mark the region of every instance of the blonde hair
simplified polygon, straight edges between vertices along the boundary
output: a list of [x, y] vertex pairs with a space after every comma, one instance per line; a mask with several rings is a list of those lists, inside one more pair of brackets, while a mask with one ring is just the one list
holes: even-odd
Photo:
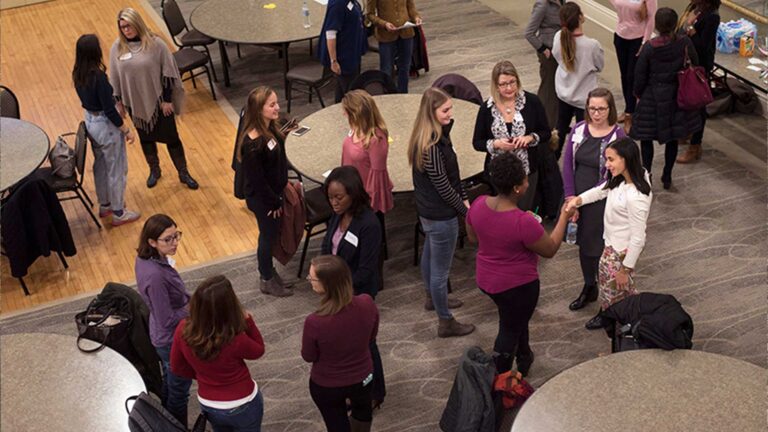
[[437, 143], [441, 137], [442, 133], [442, 126], [436, 116], [436, 110], [445, 103], [450, 100], [450, 96], [444, 91], [438, 88], [433, 87], [426, 89], [423, 95], [418, 112], [413, 126], [408, 148], [408, 152], [409, 164], [418, 170], [423, 172], [423, 157], [429, 148]]
[[120, 21], [123, 20], [129, 23], [136, 31], [141, 41], [141, 50], [145, 50], [149, 48], [154, 41], [154, 33], [150, 31], [140, 14], [132, 8], [124, 8], [119, 12], [117, 17], [119, 40], [119, 55], [126, 54], [129, 50], [128, 45], [128, 41], [120, 28]]
[[493, 68], [492, 73], [490, 91], [492, 98], [497, 105], [499, 104], [501, 97], [498, 88], [498, 81], [501, 75], [506, 75], [514, 77], [517, 82], [517, 94], [523, 91], [521, 79], [514, 65], [509, 61], [505, 60], [497, 63]]
[[250, 130], [255, 130], [261, 136], [271, 139], [278, 138], [282, 140], [284, 136], [280, 131], [275, 120], [266, 120], [263, 115], [263, 109], [268, 99], [272, 95], [277, 93], [268, 86], [260, 86], [253, 89], [249, 94], [247, 98], [245, 111], [243, 117], [243, 122], [240, 134], [237, 139], [237, 145], [236, 154], [239, 162], [242, 160], [242, 148], [244, 140]]
[[386, 137], [388, 133], [386, 125], [374, 100], [365, 90], [354, 90], [345, 94], [342, 100], [342, 106], [348, 117], [351, 128], [363, 136], [363, 148], [368, 149], [370, 144], [370, 140], [376, 136], [376, 130], [379, 129]]
[[354, 293], [353, 289], [352, 274], [346, 262], [340, 257], [333, 255], [320, 255], [312, 259], [310, 266], [314, 269], [318, 280], [322, 285], [324, 289], [324, 293], [316, 314], [323, 316], [335, 315], [351, 303]]
[[581, 18], [583, 14], [580, 8], [575, 2], [569, 1], [562, 6], [559, 13], [561, 24], [561, 32], [560, 37], [563, 65], [567, 71], [573, 72], [575, 70], [576, 52], [576, 43], [573, 34], [574, 30], [579, 27]]

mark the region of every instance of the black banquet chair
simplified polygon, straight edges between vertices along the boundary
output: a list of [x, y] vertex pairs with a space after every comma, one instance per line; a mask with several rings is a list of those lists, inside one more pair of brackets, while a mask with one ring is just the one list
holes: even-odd
[[[306, 214], [306, 218], [304, 232], [304, 242], [298, 270], [297, 277], [301, 278], [310, 240], [313, 237], [325, 233], [327, 229], [327, 224], [333, 213], [322, 187], [321, 183], [304, 175], [289, 163], [289, 170], [295, 174], [288, 176], [301, 182], [304, 189], [304, 198]], [[308, 183], [313, 183], [316, 187], [309, 189], [306, 187]], [[325, 227], [318, 230], [315, 229], [325, 224]]]
[[[196, 87], [195, 77], [205, 73], [207, 76], [213, 100], [216, 100], [215, 91], [209, 67], [210, 57], [204, 53], [193, 48], [186, 47], [179, 50], [173, 53], [175, 59], [178, 66], [180, 75], [182, 76], [182, 81], [191, 80], [195, 89]], [[204, 72], [194, 72], [197, 68], [202, 68]], [[187, 78], [183, 78], [186, 73], [191, 74]]]
[[0, 116], [5, 117], [11, 118], [20, 119], [20, 114], [19, 103], [17, 98], [15, 94], [8, 88], [4, 86], [0, 85]]
[[161, 0], [161, 7], [163, 19], [172, 37], [173, 42], [179, 49], [198, 46], [203, 48], [209, 60], [211, 71], [214, 81], [218, 82], [210, 51], [207, 46], [211, 44], [215, 43], [215, 39], [203, 34], [197, 30], [189, 28], [178, 5], [175, 0]]
[[[313, 90], [316, 95], [322, 108], [326, 107], [321, 95], [320, 90], [332, 82], [333, 75], [323, 65], [315, 61], [301, 64], [291, 68], [286, 74], [287, 88], [286, 86], [287, 112], [291, 113], [291, 104], [294, 90], [309, 95], [309, 104], [312, 100]], [[306, 90], [302, 88], [295, 88], [296, 84], [307, 86]]]
[[354, 79], [350, 85], [350, 90], [355, 90], [362, 89], [366, 91], [371, 95], [393, 94], [398, 93], [396, 84], [390, 76], [378, 70], [370, 70], [364, 72]]

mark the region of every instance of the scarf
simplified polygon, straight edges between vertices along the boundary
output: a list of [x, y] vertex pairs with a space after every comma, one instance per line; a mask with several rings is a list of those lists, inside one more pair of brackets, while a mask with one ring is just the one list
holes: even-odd
[[131, 119], [136, 127], [147, 132], [151, 132], [155, 126], [162, 112], [160, 105], [162, 101], [163, 85], [165, 81], [173, 88], [172, 101], [175, 114], [181, 113], [184, 94], [178, 67], [172, 54], [163, 40], [157, 36], [153, 36], [153, 42], [146, 50], [142, 50], [140, 41], [128, 42], [129, 52], [119, 55], [119, 38], [113, 45], [110, 52], [110, 82], [114, 89], [113, 93], [116, 98], [122, 102], [131, 115]]

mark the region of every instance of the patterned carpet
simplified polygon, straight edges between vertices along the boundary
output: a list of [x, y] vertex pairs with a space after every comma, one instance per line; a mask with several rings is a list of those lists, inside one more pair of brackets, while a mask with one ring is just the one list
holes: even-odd
[[[766, 304], [765, 300], [766, 260], [766, 183], [714, 150], [707, 149], [700, 164], [676, 167], [672, 191], [656, 190], [648, 230], [647, 246], [638, 264], [638, 289], [674, 294], [692, 316], [695, 324], [694, 349], [723, 354], [766, 367]], [[435, 431], [455, 374], [458, 359], [465, 348], [474, 344], [490, 351], [495, 336], [497, 315], [494, 304], [474, 285], [474, 248], [470, 244], [456, 253], [451, 277], [456, 296], [466, 303], [454, 312], [459, 320], [476, 324], [478, 330], [467, 338], [436, 339], [436, 315], [423, 310], [423, 287], [417, 268], [412, 266], [414, 210], [411, 195], [398, 195], [394, 211], [387, 217], [390, 258], [385, 265], [385, 288], [376, 299], [382, 316], [378, 343], [384, 362], [388, 396], [381, 410], [375, 413], [374, 431]], [[279, 299], [263, 295], [257, 290], [258, 275], [254, 256], [246, 256], [181, 272], [190, 292], [206, 277], [222, 273], [231, 279], [246, 308], [252, 313], [265, 338], [267, 353], [249, 366], [265, 397], [264, 431], [323, 431], [322, 421], [308, 394], [309, 366], [299, 356], [302, 322], [319, 301], [303, 279], [297, 283], [294, 297]], [[519, 28], [486, 7], [469, 0], [419, 0], [419, 5], [426, 20], [432, 70], [428, 75], [412, 81], [412, 92], [420, 91], [445, 71], [458, 71], [477, 83], [486, 94], [490, 69], [498, 59], [511, 58], [520, 69], [527, 89], [535, 89], [538, 65]], [[554, 259], [540, 261], [541, 297], [531, 323], [531, 342], [537, 357], [529, 379], [537, 388], [559, 372], [610, 350], [605, 333], [585, 331], [582, 324], [596, 311], [594, 306], [573, 313], [566, 308], [582, 286], [576, 248], [565, 244]], [[90, 301], [84, 298], [1, 319], [0, 333], [42, 332], [75, 335], [73, 316]], [[234, 86], [224, 93], [235, 107], [253, 84], [281, 82], [278, 63], [262, 61], [274, 53], [246, 47], [246, 58], [234, 62]], [[296, 103], [296, 114], [318, 108]], [[298, 258], [282, 274], [295, 276]], [[314, 238], [309, 256], [317, 253], [320, 238]], [[190, 416], [198, 411], [193, 389]], [[378, 58], [370, 54], [365, 61], [374, 67]], [[306, 47], [294, 47], [299, 56]], [[185, 9], [194, 2], [182, 2]]]

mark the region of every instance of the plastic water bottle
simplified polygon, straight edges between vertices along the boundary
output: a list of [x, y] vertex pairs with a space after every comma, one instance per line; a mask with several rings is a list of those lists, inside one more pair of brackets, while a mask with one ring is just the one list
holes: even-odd
[[310, 13], [306, 0], [304, 0], [302, 5], [303, 27], [306, 29], [311, 28]]
[[578, 226], [576, 222], [572, 221], [570, 221], [567, 226], [566, 239], [566, 243], [573, 245], [576, 244]]

